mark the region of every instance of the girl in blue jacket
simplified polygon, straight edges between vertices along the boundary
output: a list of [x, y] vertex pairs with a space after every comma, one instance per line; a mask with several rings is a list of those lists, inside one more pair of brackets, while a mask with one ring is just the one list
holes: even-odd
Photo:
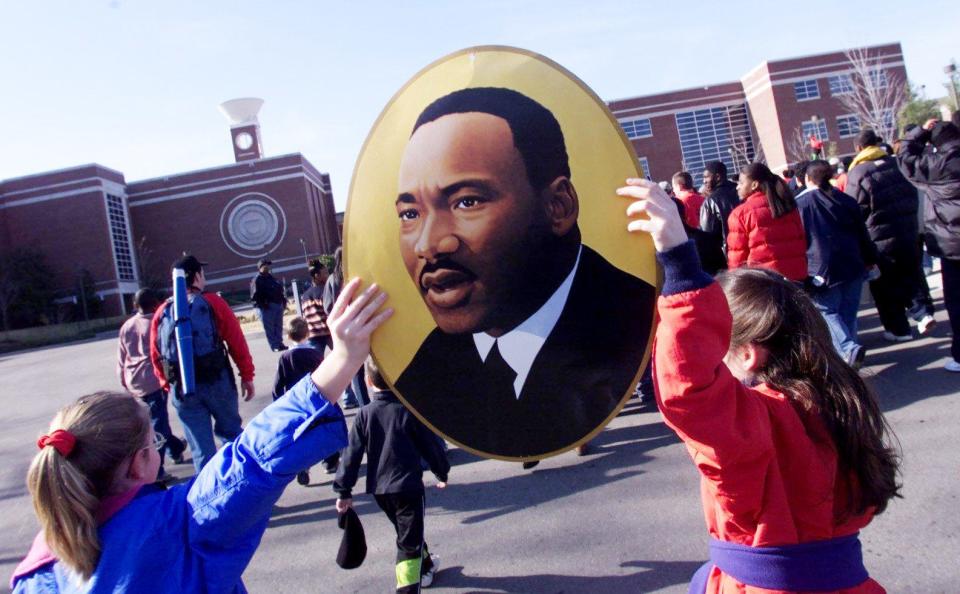
[[252, 420], [237, 439], [220, 450], [191, 483], [164, 490], [152, 486], [160, 462], [157, 441], [145, 406], [127, 395], [99, 393], [84, 397], [57, 413], [28, 472], [28, 485], [41, 528], [27, 557], [15, 571], [11, 585], [15, 593], [118, 592], [174, 592], [246, 593], [241, 578], [266, 529], [271, 508], [296, 474], [346, 446], [346, 425], [336, 401], [368, 355], [371, 333], [393, 313], [389, 308], [377, 313], [387, 298], [374, 284], [353, 300], [360, 284], [356, 278], [345, 287], [327, 319], [335, 348], [316, 370]]

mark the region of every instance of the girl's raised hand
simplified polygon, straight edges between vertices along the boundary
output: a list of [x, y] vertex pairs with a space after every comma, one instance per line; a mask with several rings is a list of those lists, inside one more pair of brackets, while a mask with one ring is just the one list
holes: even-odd
[[626, 215], [631, 218], [644, 213], [650, 218], [635, 218], [628, 223], [627, 228], [630, 232], [642, 231], [651, 234], [656, 250], [663, 252], [686, 242], [688, 238], [677, 208], [670, 197], [654, 182], [642, 179], [631, 178], [626, 180], [627, 186], [618, 188], [616, 194], [634, 200], [627, 208]]
[[327, 324], [330, 330], [333, 343], [333, 351], [352, 363], [362, 363], [369, 353], [371, 333], [393, 314], [393, 308], [387, 308], [379, 313], [375, 313], [386, 301], [387, 295], [374, 283], [356, 297], [353, 297], [360, 287], [360, 278], [353, 278], [343, 289], [335, 303], [327, 319]]

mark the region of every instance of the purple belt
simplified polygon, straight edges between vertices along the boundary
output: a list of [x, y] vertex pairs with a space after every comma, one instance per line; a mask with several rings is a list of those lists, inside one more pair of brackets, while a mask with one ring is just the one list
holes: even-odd
[[690, 584], [688, 594], [705, 594], [708, 578], [714, 566], [741, 583], [755, 587], [776, 590], [801, 591], [834, 591], [857, 586], [867, 580], [869, 576], [864, 566], [860, 541], [857, 533], [844, 537], [798, 544], [772, 547], [753, 547], [712, 539], [710, 543], [710, 560], [697, 571]]

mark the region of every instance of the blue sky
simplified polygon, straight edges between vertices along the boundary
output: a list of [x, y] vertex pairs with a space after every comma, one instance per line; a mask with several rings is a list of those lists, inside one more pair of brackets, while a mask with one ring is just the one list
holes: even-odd
[[911, 81], [925, 85], [929, 96], [943, 95], [943, 66], [960, 55], [955, 6], [945, 1], [768, 3], [764, 2], [605, 1], [343, 2], [248, 1], [4, 0], [0, 7], [0, 131], [0, 179], [93, 162], [121, 170], [129, 181], [233, 162], [227, 121], [217, 110], [218, 103], [234, 97], [257, 96], [266, 100], [260, 115], [264, 151], [268, 156], [301, 151], [316, 167], [331, 174], [337, 207], [345, 206], [353, 164], [367, 132], [386, 102], [420, 68], [445, 54], [471, 45], [506, 44], [541, 52], [574, 72], [606, 100], [734, 80], [762, 61], [894, 41], [902, 42]]

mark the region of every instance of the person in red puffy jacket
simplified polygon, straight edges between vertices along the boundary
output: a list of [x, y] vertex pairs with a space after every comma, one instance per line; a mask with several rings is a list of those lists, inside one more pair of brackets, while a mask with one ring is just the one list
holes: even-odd
[[859, 375], [834, 350], [826, 323], [802, 289], [773, 271], [747, 268], [725, 271], [715, 281], [700, 268], [694, 243], [687, 238], [677, 209], [666, 195], [648, 181], [633, 179], [616, 193], [635, 201], [627, 208], [628, 230], [650, 232], [663, 273], [654, 356], [655, 393], [664, 420], [683, 441], [701, 476], [701, 498], [710, 541], [710, 560], [694, 577], [689, 593], [759, 594], [814, 591], [848, 594], [882, 594], [885, 590], [867, 574], [858, 533], [899, 494], [898, 456], [877, 401]]
[[792, 193], [785, 182], [762, 163], [753, 163], [742, 169], [737, 187], [742, 203], [732, 211], [728, 218], [727, 261], [730, 269], [746, 266], [765, 268], [776, 271], [791, 281], [801, 282], [807, 279], [806, 240], [802, 222]]

